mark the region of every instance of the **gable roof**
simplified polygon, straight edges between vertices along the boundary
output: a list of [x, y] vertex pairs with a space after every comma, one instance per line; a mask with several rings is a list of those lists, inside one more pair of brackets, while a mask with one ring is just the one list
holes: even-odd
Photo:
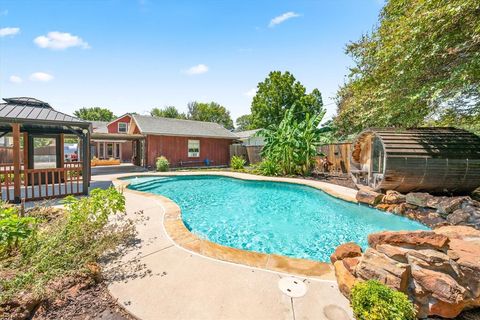
[[201, 137], [213, 138], [236, 139], [237, 136], [219, 124], [211, 122], [167, 118], [155, 117], [143, 115], [131, 114], [132, 118], [137, 125], [142, 134], [176, 136]]
[[79, 125], [87, 128], [91, 123], [55, 110], [47, 103], [34, 98], [24, 97], [18, 97], [16, 98], [4, 98], [5, 103], [0, 103], [0, 121], [17, 122], [26, 122], [43, 123]]

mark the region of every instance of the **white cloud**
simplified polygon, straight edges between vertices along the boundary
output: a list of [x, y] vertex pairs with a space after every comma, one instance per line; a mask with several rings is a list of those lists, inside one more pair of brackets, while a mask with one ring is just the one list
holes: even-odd
[[270, 21], [269, 27], [273, 27], [282, 23], [290, 19], [300, 17], [300, 16], [301, 15], [291, 11], [289, 12], [283, 13], [283, 14], [274, 18]]
[[257, 89], [255, 88], [253, 88], [244, 93], [245, 96], [250, 97], [254, 97], [256, 95]]
[[9, 81], [12, 83], [16, 83], [17, 84], [22, 82], [22, 78], [16, 75], [12, 75], [9, 77]]
[[72, 47], [79, 47], [83, 49], [87, 49], [90, 48], [89, 44], [79, 37], [71, 34], [64, 32], [53, 31], [48, 33], [47, 35], [43, 35], [39, 36], [34, 39], [34, 43], [41, 48], [46, 48], [54, 50], [63, 50]]
[[32, 73], [29, 78], [31, 81], [35, 81], [46, 82], [50, 81], [54, 79], [54, 76], [50, 74], [42, 72], [34, 72], [36, 73]]
[[195, 75], [202, 74], [208, 72], [209, 69], [207, 65], [203, 64], [199, 64], [191, 67], [183, 72], [189, 75]]
[[0, 37], [11, 36], [13, 36], [19, 33], [20, 32], [20, 28], [14, 27], [5, 27], [0, 29]]

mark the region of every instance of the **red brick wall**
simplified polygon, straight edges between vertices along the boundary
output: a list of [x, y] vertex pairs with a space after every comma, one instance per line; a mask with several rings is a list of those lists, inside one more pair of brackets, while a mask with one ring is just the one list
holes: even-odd
[[113, 122], [108, 125], [107, 124], [108, 132], [109, 133], [118, 133], [118, 122], [125, 122], [129, 124], [130, 126], [131, 118], [129, 115], [126, 115], [122, 117], [117, 119]]
[[[229, 161], [229, 146], [233, 141], [228, 139], [205, 138], [187, 137], [165, 136], [158, 136], [148, 135], [146, 140], [147, 142], [147, 164], [154, 167], [156, 158], [163, 155], [168, 159], [172, 167], [178, 167], [181, 160], [182, 161], [203, 161], [208, 158], [210, 161], [214, 162], [210, 165], [228, 165]], [[188, 157], [188, 139], [196, 140], [200, 140], [200, 157], [196, 158], [192, 158]], [[189, 166], [197, 166], [204, 165], [201, 163], [194, 163]]]

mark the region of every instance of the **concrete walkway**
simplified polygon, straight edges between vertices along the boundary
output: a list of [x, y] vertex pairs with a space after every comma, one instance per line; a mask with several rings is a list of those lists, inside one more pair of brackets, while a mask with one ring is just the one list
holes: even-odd
[[[163, 225], [163, 209], [157, 200], [125, 190], [128, 216], [137, 220], [136, 226], [138, 233], [136, 243], [126, 248], [121, 256], [106, 264], [104, 269], [108, 279], [110, 292], [126, 310], [139, 319], [301, 319], [352, 319], [352, 313], [348, 302], [338, 290], [336, 282], [301, 278], [297, 280], [306, 284], [307, 290], [304, 296], [297, 298], [292, 298], [279, 290], [279, 280], [287, 275], [219, 261], [190, 252], [178, 246], [166, 235]], [[97, 183], [105, 184], [114, 179], [116, 175], [94, 176]]]

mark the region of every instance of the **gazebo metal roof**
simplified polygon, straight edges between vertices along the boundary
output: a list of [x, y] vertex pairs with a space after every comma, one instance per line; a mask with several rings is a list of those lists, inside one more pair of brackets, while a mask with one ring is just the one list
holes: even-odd
[[25, 123], [29, 122], [38, 124], [67, 125], [73, 125], [85, 128], [91, 127], [89, 122], [88, 122], [55, 110], [47, 103], [34, 98], [24, 97], [18, 97], [16, 98], [4, 98], [5, 103], [0, 103], [0, 121], [3, 122], [5, 121], [11, 123]]

